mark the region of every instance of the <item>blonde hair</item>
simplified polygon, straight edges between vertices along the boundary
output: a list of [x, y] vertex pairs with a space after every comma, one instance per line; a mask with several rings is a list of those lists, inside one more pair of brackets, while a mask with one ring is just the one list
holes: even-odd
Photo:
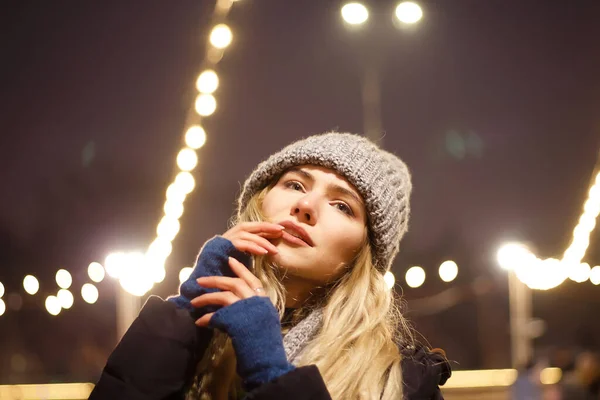
[[[373, 266], [370, 244], [366, 234], [364, 243], [351, 264], [337, 280], [320, 289], [293, 314], [297, 321], [307, 315], [316, 307], [323, 307], [323, 325], [319, 332], [302, 351], [298, 366], [316, 364], [333, 399], [389, 400], [402, 398], [402, 384], [400, 344], [410, 345], [413, 341], [412, 330], [403, 317], [393, 291], [388, 289], [381, 273]], [[198, 377], [191, 391], [192, 398], [218, 400], [227, 398], [228, 394], [236, 392], [235, 362], [230, 359], [235, 357], [230, 341], [224, 333], [216, 332], [199, 366]], [[282, 283], [282, 273], [278, 267], [267, 262], [264, 257], [255, 257], [253, 273], [262, 281], [269, 296], [282, 316], [285, 309], [285, 289]], [[272, 185], [253, 196], [234, 223], [265, 220], [261, 211], [262, 200]]]

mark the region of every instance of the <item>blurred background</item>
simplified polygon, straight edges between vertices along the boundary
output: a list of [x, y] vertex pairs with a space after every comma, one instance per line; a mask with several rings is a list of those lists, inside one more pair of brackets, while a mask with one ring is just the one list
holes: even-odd
[[594, 0], [563, 1], [553, 0], [432, 0], [406, 4], [383, 0], [349, 4], [331, 0], [296, 3], [271, 0], [146, 2], [11, 2], [1, 5], [0, 182], [0, 385], [95, 382], [124, 329], [149, 294], [173, 295], [204, 241], [226, 230], [241, 184], [257, 163], [295, 139], [330, 130], [364, 133], [405, 160], [413, 175], [412, 220], [388, 280], [406, 301], [406, 315], [431, 346], [445, 349], [455, 371], [494, 370], [491, 386], [516, 387], [521, 380], [538, 382], [536, 367], [552, 374], [547, 383], [572, 384], [598, 396], [600, 335], [600, 251], [594, 227], [600, 204], [597, 156], [600, 148], [600, 23], [600, 3]]

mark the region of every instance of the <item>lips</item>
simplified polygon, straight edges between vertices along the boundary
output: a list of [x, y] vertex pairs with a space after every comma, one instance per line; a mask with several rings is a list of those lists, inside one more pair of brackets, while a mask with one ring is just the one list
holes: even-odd
[[[304, 229], [298, 225], [290, 221], [283, 221], [278, 224], [285, 227], [284, 234], [284, 238], [291, 242], [299, 244], [303, 244], [312, 247], [314, 246], [312, 239]], [[299, 240], [302, 243], [298, 243]]]

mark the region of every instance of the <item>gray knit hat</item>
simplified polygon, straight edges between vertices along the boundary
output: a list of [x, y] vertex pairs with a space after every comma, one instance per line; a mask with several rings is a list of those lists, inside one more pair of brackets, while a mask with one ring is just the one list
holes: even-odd
[[383, 272], [388, 271], [398, 251], [400, 241], [407, 229], [409, 214], [409, 199], [412, 187], [409, 172], [405, 164], [395, 155], [385, 151], [363, 136], [347, 133], [332, 132], [308, 137], [291, 144], [258, 165], [245, 182], [238, 203], [238, 217], [253, 195], [267, 186], [289, 168], [300, 165], [314, 165], [332, 169], [347, 179], [363, 197], [368, 217], [368, 227], [373, 249], [373, 262], [377, 269]]

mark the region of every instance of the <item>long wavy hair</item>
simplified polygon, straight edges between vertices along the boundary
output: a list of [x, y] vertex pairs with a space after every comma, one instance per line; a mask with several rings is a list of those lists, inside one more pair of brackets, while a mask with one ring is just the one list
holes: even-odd
[[[293, 315], [292, 324], [298, 322], [316, 308], [323, 308], [323, 326], [302, 351], [298, 366], [316, 364], [333, 399], [394, 400], [402, 398], [401, 356], [399, 346], [413, 343], [412, 329], [402, 315], [399, 298], [387, 287], [382, 273], [373, 266], [370, 241], [367, 233], [362, 244], [354, 259], [336, 280], [314, 290], [310, 297]], [[238, 398], [241, 383], [235, 372], [235, 355], [230, 341], [224, 333], [216, 331], [198, 367], [194, 383], [188, 394], [188, 399], [215, 400]], [[258, 255], [254, 260], [253, 272], [262, 282], [267, 293], [283, 317], [286, 292], [283, 282], [285, 271]], [[262, 200], [276, 182], [276, 178], [271, 185], [254, 195], [246, 207], [232, 223], [265, 220], [262, 211]]]

